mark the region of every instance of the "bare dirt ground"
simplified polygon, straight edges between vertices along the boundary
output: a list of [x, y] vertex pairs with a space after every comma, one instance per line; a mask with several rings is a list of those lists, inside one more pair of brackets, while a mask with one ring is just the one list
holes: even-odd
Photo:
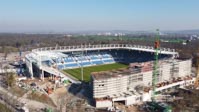
[[62, 86], [64, 87], [58, 88], [56, 90], [55, 89], [53, 93], [49, 95], [56, 105], [60, 102], [58, 101], [65, 97], [67, 97], [67, 94], [66, 87]]
[[138, 106], [133, 105], [127, 106], [123, 105], [125, 104], [118, 103], [113, 104], [115, 105], [115, 107], [119, 108], [119, 109], [124, 111], [127, 112], [143, 112], [139, 110]]

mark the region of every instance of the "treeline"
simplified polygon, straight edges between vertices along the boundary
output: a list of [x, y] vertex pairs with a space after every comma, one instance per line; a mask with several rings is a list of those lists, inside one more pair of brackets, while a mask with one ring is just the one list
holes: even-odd
[[[101, 43], [101, 44], [105, 43], [124, 43], [142, 41], [140, 42], [145, 43], [149, 41], [153, 42], [155, 37], [154, 35], [136, 35], [118, 36], [102, 36], [92, 35], [84, 36], [80, 35], [74, 36], [69, 36], [61, 34], [6, 34], [2, 33], [4, 34], [0, 34], [0, 45], [3, 46], [9, 46], [18, 48], [21, 47], [28, 46], [28, 48], [31, 47], [53, 46], [57, 45], [57, 44], [61, 46], [67, 45], [82, 44], [88, 44], [88, 43], [92, 44]], [[165, 37], [164, 35], [160, 37], [162, 38], [161, 39], [169, 38], [170, 39], [179, 39], [179, 37], [177, 36], [171, 36]], [[186, 37], [181, 37], [181, 39], [184, 38]]]
[[[81, 36], [83, 35], [70, 36], [62, 34], [0, 34], [0, 52], [8, 52], [18, 51], [19, 47], [22, 51], [25, 51], [40, 47], [55, 46], [67, 46], [71, 45], [92, 44], [129, 44], [146, 45], [153, 46], [154, 44], [155, 39], [155, 35], [137, 35], [117, 36], [101, 36], [93, 35]], [[161, 42], [161, 47], [164, 47], [176, 49], [182, 55], [180, 56], [191, 57], [195, 57], [195, 53], [199, 51], [199, 40], [193, 40], [195, 41], [188, 42], [186, 46], [181, 43], [177, 42]], [[187, 36], [177, 35], [173, 35], [171, 36], [167, 35], [163, 35], [159, 38], [162, 39], [170, 39], [177, 40], [181, 39], [185, 40], [189, 38]]]

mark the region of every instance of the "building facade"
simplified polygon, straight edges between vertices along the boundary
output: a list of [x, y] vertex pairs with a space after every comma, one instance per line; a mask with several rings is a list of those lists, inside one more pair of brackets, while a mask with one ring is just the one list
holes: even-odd
[[[93, 94], [93, 98], [95, 99], [96, 103], [96, 107], [107, 107], [112, 106], [114, 102], [120, 101], [124, 101], [124, 105], [129, 105], [143, 101], [147, 101], [151, 100], [151, 90], [150, 90], [146, 92], [144, 91], [144, 87], [149, 87], [149, 89], [152, 85], [153, 66], [153, 62], [149, 62], [145, 63], [136, 63], [132, 65], [130, 65], [131, 67], [127, 69], [120, 69], [116, 71], [112, 71], [93, 73], [91, 74]], [[172, 59], [170, 60], [164, 60], [159, 62], [159, 65], [157, 79], [157, 91], [160, 91], [170, 88], [178, 86], [182, 86], [186, 83], [188, 84], [192, 84], [193, 82], [193, 78], [191, 78], [191, 63], [192, 63], [191, 59], [181, 60], [176, 59]], [[164, 86], [161, 86], [163, 82]]]

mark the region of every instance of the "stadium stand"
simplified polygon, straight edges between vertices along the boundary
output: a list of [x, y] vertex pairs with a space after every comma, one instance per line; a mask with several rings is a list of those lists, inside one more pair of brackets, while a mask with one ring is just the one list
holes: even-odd
[[[73, 52], [60, 54], [62, 56], [57, 56], [57, 58], [51, 59], [54, 61], [52, 62], [47, 61], [43, 62], [45, 65], [50, 66], [53, 64], [51, 63], [56, 63], [55, 64], [59, 70], [63, 69], [67, 69], [76, 68], [83, 66], [83, 67], [88, 66], [99, 65], [113, 63], [117, 62], [124, 63], [129, 64], [127, 63], [138, 62], [144, 62], [149, 61], [154, 59], [154, 55], [153, 53], [137, 51], [127, 50], [103, 50], [99, 51], [88, 51], [84, 53], [76, 55], [71, 53]], [[169, 57], [166, 55], [161, 54], [160, 57], [160, 59]]]

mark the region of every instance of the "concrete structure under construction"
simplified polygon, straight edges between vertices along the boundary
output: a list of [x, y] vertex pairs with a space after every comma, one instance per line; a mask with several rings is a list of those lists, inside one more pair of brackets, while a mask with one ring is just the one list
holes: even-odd
[[[151, 61], [152, 62], [138, 63], [131, 63], [128, 69], [122, 69], [110, 71], [92, 73], [91, 76], [92, 81], [93, 97], [94, 98], [96, 103], [96, 107], [109, 107], [113, 106], [114, 102], [121, 101], [119, 102], [124, 102], [125, 105], [129, 105], [138, 103], [144, 101], [150, 101], [151, 99], [151, 88], [152, 84], [153, 66], [153, 62]], [[161, 92], [166, 90], [170, 88], [178, 87], [193, 84], [195, 79], [191, 77], [191, 66], [192, 62], [191, 59], [187, 59], [183, 60], [179, 59], [169, 59], [167, 60], [163, 60], [159, 61], [159, 65], [158, 72], [156, 87], [157, 87], [156, 92]]]
[[[68, 80], [73, 83], [82, 83], [70, 75], [66, 75], [61, 71], [65, 69], [70, 69], [84, 67], [100, 65], [114, 63], [120, 63], [129, 64], [129, 69], [121, 69], [113, 71], [109, 71], [91, 74], [91, 81], [93, 92], [93, 97], [96, 102], [96, 107], [112, 107], [114, 102], [121, 101], [126, 105], [130, 105], [144, 101], [151, 101], [151, 93], [152, 79], [153, 69], [154, 53], [157, 51], [151, 46], [145, 46], [126, 44], [102, 44], [100, 45], [89, 45], [69, 46], [65, 46], [47, 47], [43, 48], [33, 49], [32, 52], [26, 55], [25, 58], [27, 69], [30, 78], [37, 77], [44, 79], [44, 77], [52, 76], [59, 77], [61, 81]], [[174, 49], [164, 48], [160, 48], [158, 52], [159, 56], [157, 83], [157, 87], [156, 91], [161, 92], [169, 88], [182, 86], [193, 83], [194, 79], [190, 77], [191, 71], [191, 59], [187, 59], [183, 60], [178, 58], [178, 53]]]
[[[61, 77], [62, 80], [70, 80], [70, 82], [75, 83], [80, 83], [80, 82], [71, 77], [67, 76], [60, 71], [64, 69], [69, 69], [82, 67], [100, 65], [114, 63], [128, 63], [132, 62], [153, 60], [153, 56], [152, 56], [155, 51], [154, 47], [149, 46], [145, 46], [126, 44], [102, 44], [100, 45], [90, 45], [68, 46], [64, 46], [48, 47], [33, 49], [32, 52], [25, 55], [25, 60], [28, 72], [29, 72], [29, 77], [33, 78], [34, 77], [39, 77], [43, 80], [45, 76], [49, 76], [53, 75], [57, 77]], [[178, 56], [178, 53], [173, 49], [165, 48], [161, 48], [161, 54], [160, 52], [161, 58], [174, 57]], [[142, 56], [142, 58], [138, 59], [135, 58]], [[152, 57], [150, 58], [147, 57]]]

